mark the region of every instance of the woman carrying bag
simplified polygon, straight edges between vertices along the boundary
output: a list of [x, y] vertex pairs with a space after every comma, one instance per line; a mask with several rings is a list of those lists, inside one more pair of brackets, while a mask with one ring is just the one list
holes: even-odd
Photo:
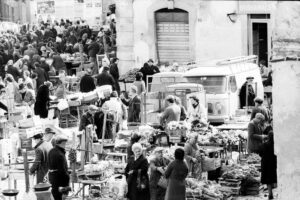
[[149, 182], [148, 173], [147, 175], [149, 165], [147, 159], [143, 156], [142, 152], [142, 148], [141, 144], [137, 143], [136, 143], [132, 145], [132, 150], [134, 154], [134, 156], [129, 157], [128, 163], [125, 169], [125, 173], [127, 181], [128, 186], [128, 190], [127, 197], [130, 200], [150, 200]]
[[151, 200], [164, 200], [165, 195], [167, 186], [167, 181], [164, 176], [165, 170], [170, 162], [167, 159], [163, 158], [163, 148], [161, 147], [157, 147], [154, 151], [155, 158], [150, 161], [150, 171], [151, 169], [150, 178], [150, 188]]

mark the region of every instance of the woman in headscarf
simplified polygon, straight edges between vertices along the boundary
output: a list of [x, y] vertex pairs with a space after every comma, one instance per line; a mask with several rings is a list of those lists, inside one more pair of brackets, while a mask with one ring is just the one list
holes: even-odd
[[200, 178], [195, 176], [200, 176], [201, 174], [200, 156], [200, 152], [199, 152], [197, 143], [198, 139], [198, 133], [194, 132], [189, 137], [188, 143], [187, 141], [184, 148], [185, 153], [185, 157], [189, 170], [195, 178]]
[[165, 200], [185, 200], [185, 195], [186, 191], [185, 180], [188, 174], [188, 168], [185, 162], [184, 161], [185, 154], [183, 149], [179, 148], [175, 150], [175, 161], [174, 161], [169, 164], [165, 173], [165, 176], [168, 180], [168, 185], [166, 193]]
[[161, 147], [157, 147], [154, 151], [154, 157], [150, 162], [150, 171], [151, 169], [150, 176], [150, 188], [151, 200], [164, 200], [166, 189], [157, 185], [161, 177], [164, 176], [165, 171], [170, 161], [164, 158], [163, 157], [163, 150], [165, 150]]

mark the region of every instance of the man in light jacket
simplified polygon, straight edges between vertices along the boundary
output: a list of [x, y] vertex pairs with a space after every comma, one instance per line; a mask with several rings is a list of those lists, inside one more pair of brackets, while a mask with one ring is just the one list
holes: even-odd
[[30, 169], [30, 174], [32, 174], [36, 173], [37, 177], [37, 183], [41, 183], [44, 182], [44, 179], [48, 172], [49, 167], [48, 164], [48, 155], [51, 149], [52, 149], [52, 145], [49, 143], [44, 141], [43, 139], [43, 135], [42, 133], [38, 133], [33, 136], [33, 138], [36, 144], [34, 148], [35, 150], [35, 160], [33, 165]]

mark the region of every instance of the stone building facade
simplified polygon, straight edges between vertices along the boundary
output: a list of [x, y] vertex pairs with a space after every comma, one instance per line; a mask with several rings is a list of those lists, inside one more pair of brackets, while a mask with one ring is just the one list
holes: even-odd
[[299, 103], [300, 99], [300, 39], [299, 35], [300, 31], [300, 2], [285, 2], [277, 2], [273, 34], [272, 33], [273, 43], [272, 51], [274, 56], [272, 64], [273, 72], [273, 96], [274, 102], [273, 107], [274, 129], [275, 149], [277, 156], [278, 165], [277, 169], [278, 175], [279, 196], [278, 199], [282, 200], [299, 199], [300, 193], [300, 145], [299, 147], [300, 139], [299, 133], [300, 129], [299, 121], [300, 115], [300, 107]]
[[0, 2], [1, 6], [0, 7], [1, 11], [0, 20], [3, 21], [17, 22], [24, 23], [30, 23], [31, 18], [30, 15], [30, 1], [28, 0], [1, 0]]
[[150, 58], [158, 61], [161, 63], [171, 63], [175, 62], [183, 64], [205, 60], [232, 57], [243, 55], [259, 54], [260, 59], [269, 60], [271, 56], [270, 52], [271, 48], [271, 32], [273, 24], [273, 17], [276, 1], [217, 1], [195, 0], [116, 0], [117, 34], [118, 57], [120, 58], [120, 70], [122, 74], [130, 68], [135, 67], [139, 67]]

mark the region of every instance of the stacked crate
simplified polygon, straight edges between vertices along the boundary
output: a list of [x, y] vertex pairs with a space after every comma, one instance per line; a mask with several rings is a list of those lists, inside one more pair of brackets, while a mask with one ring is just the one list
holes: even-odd
[[71, 114], [70, 113], [69, 109], [67, 109], [65, 110], [60, 113], [59, 122], [59, 127], [61, 128], [65, 128], [76, 127], [78, 124], [78, 119], [74, 116]]
[[220, 178], [219, 181], [219, 183], [221, 186], [220, 190], [223, 192], [230, 193], [234, 196], [236, 196], [240, 195], [241, 187], [241, 185], [242, 181], [238, 179], [224, 179]]

